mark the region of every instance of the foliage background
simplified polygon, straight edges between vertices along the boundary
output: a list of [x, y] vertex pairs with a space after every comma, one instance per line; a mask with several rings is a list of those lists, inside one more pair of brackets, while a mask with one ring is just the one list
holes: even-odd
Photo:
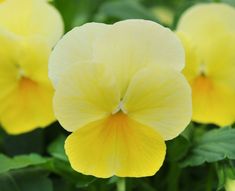
[[[3, 130], [0, 130], [0, 191], [112, 191], [116, 190], [123, 191], [123, 180], [119, 178], [115, 177], [108, 179], [98, 179], [94, 177], [82, 175], [72, 170], [64, 152], [63, 146], [65, 137], [69, 134], [56, 122], [44, 129], [38, 129], [32, 132], [16, 136], [7, 135]], [[224, 190], [223, 188], [227, 178], [235, 179], [234, 167], [235, 151], [235, 129], [232, 127], [226, 127], [221, 129], [212, 125], [203, 125], [191, 123], [181, 135], [174, 139], [166, 143], [168, 147], [166, 160], [158, 173], [154, 177], [140, 178], [126, 178], [126, 191], [201, 191]], [[55, 0], [50, 2], [60, 11], [64, 20], [66, 32], [77, 26], [81, 25], [87, 22], [97, 22], [112, 23], [121, 20], [135, 18], [139, 18], [152, 20], [162, 24], [174, 30], [178, 20], [183, 11], [195, 4], [203, 2], [213, 2], [209, 0], [195, 0], [191, 1], [187, 0]], [[235, 0], [222, 0], [224, 2], [235, 6]], [[163, 13], [161, 15], [158, 7], [162, 8]]]

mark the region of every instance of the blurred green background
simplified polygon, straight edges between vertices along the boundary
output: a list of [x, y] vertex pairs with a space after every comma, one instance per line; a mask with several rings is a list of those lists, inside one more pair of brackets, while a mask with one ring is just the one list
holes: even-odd
[[[15, 136], [7, 135], [2, 129], [0, 135], [0, 191], [114, 191], [118, 189], [122, 191], [122, 179], [115, 177], [108, 179], [99, 179], [92, 177], [82, 175], [72, 170], [63, 149], [64, 140], [68, 133], [56, 122], [46, 129], [38, 129], [32, 132], [26, 134]], [[160, 171], [154, 177], [140, 178], [126, 178], [126, 191], [202, 191], [223, 190], [226, 178], [235, 178], [233, 165], [234, 161], [230, 160], [235, 158], [234, 143], [226, 140], [235, 140], [235, 131], [230, 127], [221, 130], [212, 125], [208, 126], [202, 126], [198, 124], [192, 123], [187, 128], [184, 133], [173, 140], [167, 142], [168, 148], [166, 160]], [[224, 2], [235, 6], [235, 0], [216, 0], [212, 1], [208, 0], [195, 0], [191, 1], [187, 0], [56, 0], [50, 1], [60, 12], [64, 20], [66, 33], [74, 27], [89, 22], [94, 22], [113, 23], [120, 20], [129, 19], [146, 19], [155, 21], [174, 30], [178, 20], [184, 11], [195, 4], [205, 2]], [[197, 158], [200, 154], [200, 148], [205, 147], [209, 144], [212, 152], [216, 152], [218, 142], [225, 140], [226, 147], [229, 147], [232, 154], [221, 157], [221, 153], [212, 156], [206, 152], [205, 161]], [[224, 135], [222, 140], [217, 136], [219, 132]], [[212, 163], [205, 163], [206, 159]], [[194, 157], [197, 151], [198, 156]]]

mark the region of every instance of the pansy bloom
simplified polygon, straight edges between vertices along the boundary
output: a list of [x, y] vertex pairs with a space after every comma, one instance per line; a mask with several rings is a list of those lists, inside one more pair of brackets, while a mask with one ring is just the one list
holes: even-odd
[[186, 53], [186, 66], [183, 72], [191, 85], [192, 89], [193, 105], [193, 120], [202, 123], [213, 123], [222, 126], [229, 125], [235, 121], [235, 79], [234, 75], [235, 69], [235, 24], [234, 20], [235, 16], [235, 9], [229, 5], [223, 4], [212, 3], [210, 4], [203, 4], [194, 6], [185, 12], [179, 22], [177, 32], [181, 38], [184, 44]]
[[65, 35], [58, 43], [51, 55], [49, 65], [49, 75], [55, 87], [54, 107], [55, 115], [63, 127], [72, 133], [65, 142], [65, 150], [73, 168], [81, 173], [105, 178], [115, 175], [122, 177], [135, 177], [150, 176], [156, 173], [164, 161], [166, 149], [165, 141], [175, 137], [184, 130], [191, 118], [191, 96], [190, 87], [181, 72], [184, 67], [184, 53], [182, 45], [174, 33], [158, 24], [150, 21], [140, 20], [128, 20], [109, 25], [94, 23], [89, 23], [74, 29]]
[[51, 50], [55, 43], [63, 33], [63, 22], [58, 12], [50, 5], [46, 1], [38, 0], [5, 0], [0, 5], [0, 41], [1, 43], [0, 52], [0, 121], [2, 126], [8, 133], [17, 134], [27, 132], [39, 127], [44, 127], [53, 122], [55, 118], [53, 113], [52, 106], [53, 89], [51, 83], [48, 78], [48, 61]]

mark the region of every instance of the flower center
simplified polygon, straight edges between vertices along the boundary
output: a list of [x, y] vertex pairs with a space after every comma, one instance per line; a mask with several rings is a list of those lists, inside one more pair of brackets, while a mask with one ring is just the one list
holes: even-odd
[[26, 92], [30, 91], [36, 87], [37, 85], [37, 83], [29, 78], [28, 78], [24, 76], [23, 76], [20, 78], [19, 87], [22, 92]]
[[214, 86], [213, 88], [213, 83], [204, 73], [202, 74], [196, 78], [194, 80], [192, 84], [192, 86], [195, 91], [196, 93], [196, 91], [201, 92], [201, 91], [205, 92], [209, 92], [213, 90]]
[[117, 107], [115, 107], [117, 108], [113, 110], [112, 115], [122, 112], [122, 113], [127, 114], [127, 111], [124, 109], [123, 102], [121, 99]]

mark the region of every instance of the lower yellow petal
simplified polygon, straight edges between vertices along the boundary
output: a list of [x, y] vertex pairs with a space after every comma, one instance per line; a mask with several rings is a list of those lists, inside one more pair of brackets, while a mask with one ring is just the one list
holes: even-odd
[[0, 97], [0, 117], [3, 128], [10, 134], [15, 134], [24, 133], [30, 131], [39, 127], [44, 127], [50, 124], [55, 119], [52, 108], [52, 103], [53, 91], [52, 87], [45, 84], [39, 84], [26, 78], [22, 78], [18, 84], [19, 85], [15, 85], [15, 89], [8, 93], [7, 95]]
[[106, 119], [97, 121], [89, 124], [72, 133], [67, 139], [65, 145], [65, 149], [72, 166], [77, 171], [89, 175], [93, 175], [97, 177], [106, 178], [115, 175], [122, 177], [136, 177], [149, 176], [153, 175], [158, 171], [162, 164], [165, 156], [165, 150], [166, 150], [164, 141], [160, 135], [156, 133], [156, 131], [129, 118], [124, 113], [118, 113]]
[[224, 126], [232, 124], [235, 120], [235, 110], [234, 112], [235, 104], [235, 91], [233, 88], [221, 83], [216, 82], [211, 79], [207, 77], [199, 76], [195, 80], [191, 82], [192, 89], [193, 105], [193, 120], [202, 123], [212, 123], [216, 124], [220, 126]]

